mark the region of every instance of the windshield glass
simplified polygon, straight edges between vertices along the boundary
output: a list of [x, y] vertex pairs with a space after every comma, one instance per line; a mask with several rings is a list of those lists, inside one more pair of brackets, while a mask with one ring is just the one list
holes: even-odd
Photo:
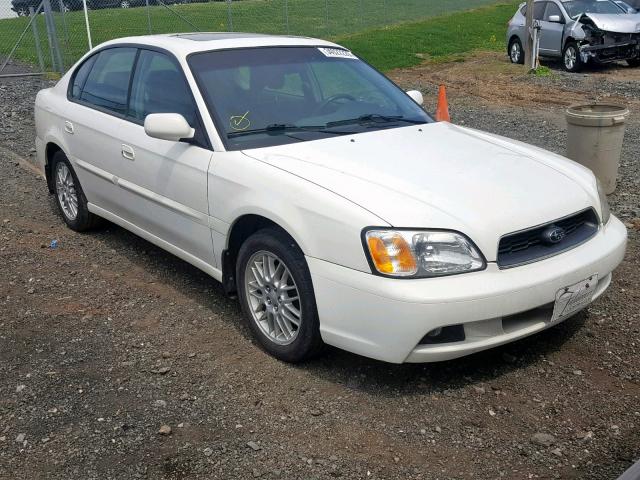
[[431, 118], [401, 90], [381, 74], [346, 50], [310, 47], [267, 47], [213, 51], [194, 54], [189, 57], [189, 64], [210, 111], [229, 150], [253, 148], [326, 138], [384, 128], [394, 128], [431, 122]]
[[575, 18], [582, 14], [587, 13], [612, 14], [624, 14], [627, 12], [610, 0], [571, 0], [563, 2], [563, 3], [570, 17]]

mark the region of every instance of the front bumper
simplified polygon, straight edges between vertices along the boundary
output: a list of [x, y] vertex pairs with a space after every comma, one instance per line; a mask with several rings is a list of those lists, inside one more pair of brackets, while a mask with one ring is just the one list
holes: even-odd
[[[599, 280], [593, 299], [601, 295], [610, 283], [612, 270], [622, 261], [626, 246], [626, 228], [615, 216], [589, 241], [565, 253], [531, 264], [501, 271], [495, 263], [490, 263], [485, 271], [431, 279], [389, 279], [353, 270], [307, 256], [316, 297], [322, 338], [328, 344], [365, 356], [393, 363], [442, 361], [459, 357], [516, 340], [550, 327], [551, 314], [548, 307], [554, 300], [559, 289], [597, 273]], [[463, 341], [442, 344], [419, 344], [424, 335], [435, 328], [463, 323], [466, 337]]]

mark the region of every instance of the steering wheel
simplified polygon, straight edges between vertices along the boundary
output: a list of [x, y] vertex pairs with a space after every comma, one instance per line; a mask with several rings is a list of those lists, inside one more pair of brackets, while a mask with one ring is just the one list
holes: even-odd
[[345, 99], [354, 102], [358, 100], [355, 97], [349, 94], [341, 93], [342, 94], [337, 94], [330, 97], [325, 100], [321, 105], [316, 108], [316, 113], [322, 112], [331, 104], [341, 99]]

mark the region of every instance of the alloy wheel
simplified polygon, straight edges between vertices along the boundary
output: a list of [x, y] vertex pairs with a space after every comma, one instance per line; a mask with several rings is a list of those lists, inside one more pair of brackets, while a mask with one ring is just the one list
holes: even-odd
[[300, 298], [298, 289], [291, 273], [283, 261], [271, 252], [259, 251], [252, 255], [247, 264], [244, 277], [245, 291], [252, 318], [255, 323], [269, 340], [278, 345], [287, 345], [293, 342], [298, 335], [303, 318]]
[[568, 47], [565, 52], [564, 60], [566, 69], [569, 70], [573, 70], [575, 67], [577, 59], [577, 54], [576, 50], [572, 47]]
[[73, 176], [72, 175], [70, 170], [64, 162], [58, 162], [56, 165], [56, 173], [55, 177], [56, 185], [56, 192], [60, 206], [65, 216], [71, 221], [75, 220], [78, 214], [78, 197]]
[[510, 52], [511, 58], [512, 63], [519, 63], [521, 55], [521, 51], [520, 46], [518, 42], [513, 42]]

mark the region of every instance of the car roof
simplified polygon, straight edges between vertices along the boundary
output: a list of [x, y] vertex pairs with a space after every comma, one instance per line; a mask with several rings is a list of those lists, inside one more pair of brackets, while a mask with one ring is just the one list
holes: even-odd
[[306, 37], [261, 34], [257, 33], [223, 32], [193, 32], [189, 33], [180, 33], [138, 36], [121, 38], [103, 43], [99, 46], [114, 46], [118, 44], [133, 44], [159, 47], [167, 50], [178, 56], [185, 57], [191, 53], [215, 50], [239, 48], [256, 48], [272, 46], [313, 46], [340, 47], [336, 44], [324, 40]]

